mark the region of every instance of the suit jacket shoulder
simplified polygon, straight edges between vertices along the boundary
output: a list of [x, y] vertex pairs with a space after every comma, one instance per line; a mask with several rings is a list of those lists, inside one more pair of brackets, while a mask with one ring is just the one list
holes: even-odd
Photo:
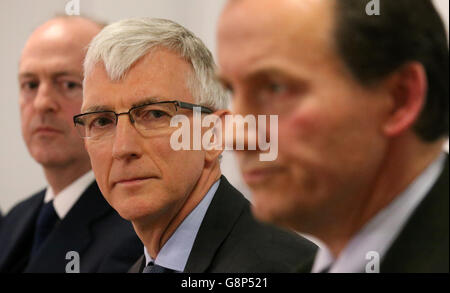
[[[34, 227], [40, 207], [43, 201], [44, 191], [18, 204], [6, 217], [10, 227], [3, 226], [0, 232], [1, 246], [7, 249], [0, 249], [0, 271], [7, 272], [65, 272], [67, 263], [66, 254], [72, 250], [80, 255], [80, 272], [126, 272], [129, 267], [139, 256], [142, 252], [142, 245], [136, 235], [130, 223], [124, 220], [110, 207], [101, 194], [95, 181], [84, 192], [62, 221], [58, 223], [33, 259], [30, 259], [30, 252], [34, 231]], [[112, 254], [114, 247], [127, 244], [128, 253], [125, 257]]]
[[45, 189], [44, 189], [15, 205], [7, 214], [4, 218], [0, 227], [0, 272], [17, 272], [26, 265], [27, 259], [24, 255], [24, 251], [30, 252], [36, 220], [45, 195]]
[[[313, 243], [294, 233], [282, 230], [273, 226], [260, 223], [254, 219], [250, 210], [250, 204], [239, 191], [237, 191], [222, 175], [220, 184], [216, 193], [213, 198], [200, 227], [184, 271], [188, 273], [241, 273], [292, 272], [300, 264], [314, 256], [317, 248]], [[128, 272], [133, 273], [141, 272], [145, 265], [145, 259], [143, 254]]]
[[222, 175], [220, 185], [209, 207], [198, 233], [185, 269], [185, 272], [290, 272], [316, 252], [316, 245], [295, 233], [282, 230], [273, 226], [261, 223], [254, 219], [250, 209], [250, 204], [239, 191], [237, 191]]

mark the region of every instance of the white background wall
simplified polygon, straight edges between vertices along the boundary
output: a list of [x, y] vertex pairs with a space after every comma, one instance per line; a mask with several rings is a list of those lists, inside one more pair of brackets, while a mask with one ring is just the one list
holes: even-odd
[[[35, 163], [29, 155], [21, 137], [18, 101], [17, 68], [21, 50], [31, 32], [40, 24], [55, 15], [64, 13], [67, 0], [0, 0], [0, 106], [0, 209], [5, 213], [16, 203], [25, 198], [46, 185], [45, 179], [39, 165]], [[145, 16], [171, 19], [183, 25], [192, 31], [203, 40], [208, 47], [215, 53], [215, 33], [217, 18], [226, 0], [80, 0], [81, 15], [91, 16], [102, 21], [111, 22], [124, 18], [138, 16]], [[243, 185], [231, 153], [225, 153], [223, 160], [222, 169], [224, 173], [236, 187], [248, 195], [248, 191]], [[449, 12], [449, 0], [435, 0], [448, 28]]]

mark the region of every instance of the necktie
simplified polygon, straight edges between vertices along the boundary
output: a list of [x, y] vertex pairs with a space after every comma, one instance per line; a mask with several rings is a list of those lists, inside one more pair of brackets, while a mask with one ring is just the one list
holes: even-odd
[[53, 200], [49, 202], [44, 204], [41, 209], [37, 219], [32, 248], [31, 253], [32, 258], [37, 252], [45, 240], [53, 229], [59, 218], [54, 208]]
[[143, 269], [143, 273], [173, 273], [174, 271], [174, 270], [163, 267], [158, 265], [151, 262]]
[[326, 267], [322, 270], [318, 273], [329, 273], [330, 270], [332, 266], [330, 263], [330, 265]]

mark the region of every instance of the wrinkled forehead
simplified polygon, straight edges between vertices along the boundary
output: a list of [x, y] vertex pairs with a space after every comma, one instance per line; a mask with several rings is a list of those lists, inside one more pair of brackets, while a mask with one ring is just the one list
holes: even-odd
[[127, 111], [131, 106], [139, 103], [143, 100], [150, 98], [160, 101], [165, 100], [179, 100], [189, 102], [193, 102], [192, 94], [188, 84], [188, 78], [191, 71], [191, 64], [171, 51], [158, 50], [150, 53], [141, 58], [127, 70], [124, 76], [119, 80], [111, 80], [103, 62], [97, 62], [84, 80], [84, 94], [82, 110], [84, 112], [88, 109], [103, 107], [107, 107], [116, 111]]

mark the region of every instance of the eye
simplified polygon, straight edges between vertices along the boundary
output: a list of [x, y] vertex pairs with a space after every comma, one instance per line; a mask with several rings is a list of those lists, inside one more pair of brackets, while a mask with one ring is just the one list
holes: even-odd
[[140, 111], [135, 115], [140, 119], [146, 121], [157, 120], [166, 117], [170, 117], [170, 115], [166, 112], [162, 110], [157, 110], [151, 109], [153, 110], [144, 110]]
[[63, 81], [63, 83], [62, 84], [64, 89], [68, 90], [72, 90], [81, 88], [83, 86], [80, 83], [71, 81]]
[[89, 123], [89, 127], [92, 128], [104, 128], [110, 125], [112, 125], [114, 124], [114, 120], [112, 118], [105, 116], [100, 116], [95, 118]]
[[282, 94], [288, 91], [288, 86], [285, 85], [285, 84], [274, 82], [267, 84], [267, 90], [274, 94]]
[[35, 81], [28, 81], [23, 83], [22, 82], [21, 88], [24, 90], [33, 90], [38, 88], [39, 86], [39, 82]]

